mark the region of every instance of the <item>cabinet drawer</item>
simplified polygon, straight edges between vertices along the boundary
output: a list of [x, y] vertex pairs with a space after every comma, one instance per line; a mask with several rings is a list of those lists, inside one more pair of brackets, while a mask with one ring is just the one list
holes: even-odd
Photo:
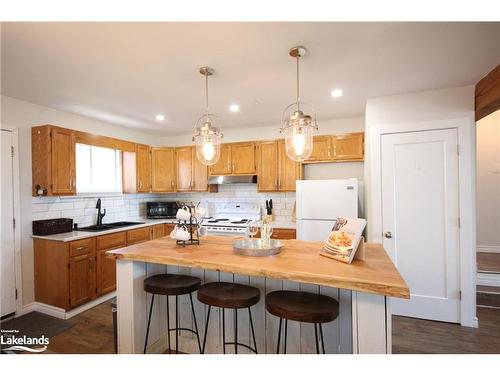
[[90, 238], [88, 239], [84, 239], [70, 242], [69, 247], [70, 251], [70, 255], [71, 257], [86, 254], [91, 252], [93, 247], [94, 242], [94, 238]]
[[126, 247], [126, 240], [127, 236], [125, 231], [122, 232], [114, 233], [97, 237], [97, 241], [96, 245], [98, 250], [114, 248], [119, 247]]
[[294, 229], [275, 228], [272, 233], [271, 238], [276, 239], [296, 239], [296, 230]]
[[149, 227], [143, 227], [145, 228], [141, 228], [133, 230], [127, 231], [127, 245], [130, 245], [142, 242], [149, 241], [151, 238], [151, 228]]

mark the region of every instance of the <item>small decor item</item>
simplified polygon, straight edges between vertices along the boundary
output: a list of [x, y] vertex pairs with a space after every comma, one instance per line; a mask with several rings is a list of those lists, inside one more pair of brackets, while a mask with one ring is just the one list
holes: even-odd
[[259, 221], [252, 221], [252, 220], [247, 223], [247, 232], [250, 238], [251, 238], [256, 235], [257, 235], [258, 232], [260, 227], [261, 227], [261, 222]]
[[260, 229], [261, 233], [261, 237], [263, 242], [263, 246], [265, 247], [269, 247], [270, 242], [273, 231], [272, 219], [272, 215], [268, 215], [264, 217], [263, 216], [261, 227]]
[[285, 108], [283, 112], [280, 132], [285, 134], [285, 147], [287, 156], [292, 160], [300, 162], [305, 160], [311, 155], [313, 148], [313, 131], [318, 129], [315, 112], [312, 108], [308, 108], [311, 114], [304, 113], [304, 109], [309, 106], [305, 103], [301, 102], [299, 91], [299, 59], [306, 54], [306, 49], [302, 45], [289, 49], [289, 55], [296, 59], [296, 101]]
[[366, 226], [366, 220], [357, 218], [345, 218], [339, 217], [320, 253], [322, 255], [348, 264], [352, 262], [358, 250], [361, 256], [362, 254], [359, 248], [363, 248], [364, 239], [363, 239], [362, 234]]
[[199, 72], [205, 76], [206, 109], [205, 114], [198, 119], [196, 123], [192, 139], [196, 147], [196, 154], [199, 161], [203, 164], [208, 166], [213, 165], [220, 159], [220, 140], [223, 136], [220, 128], [216, 127], [217, 119], [215, 115], [209, 113], [208, 79], [214, 72], [214, 70], [207, 66], [205, 66], [200, 68]]
[[187, 245], [200, 244], [199, 237], [201, 230], [201, 222], [197, 218], [195, 214], [195, 205], [185, 205], [177, 211], [177, 216], [178, 221], [170, 235], [171, 238], [176, 240], [177, 245], [181, 245], [184, 247]]
[[176, 216], [178, 220], [186, 221], [191, 219], [191, 213], [189, 210], [187, 206], [183, 206], [183, 207], [178, 209]]
[[248, 256], [254, 256], [258, 257], [275, 255], [280, 253], [283, 247], [283, 242], [279, 240], [273, 239], [265, 243], [263, 239], [253, 238], [237, 239], [233, 244], [233, 249], [236, 254]]

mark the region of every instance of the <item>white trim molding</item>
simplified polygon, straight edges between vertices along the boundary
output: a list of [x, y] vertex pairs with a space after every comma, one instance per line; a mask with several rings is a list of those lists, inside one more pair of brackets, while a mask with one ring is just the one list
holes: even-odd
[[477, 285], [485, 286], [489, 286], [500, 287], [500, 273], [494, 273], [478, 272], [477, 275]]
[[496, 246], [482, 245], [478, 245], [476, 249], [478, 251], [476, 252], [487, 253], [500, 253], [500, 245]]

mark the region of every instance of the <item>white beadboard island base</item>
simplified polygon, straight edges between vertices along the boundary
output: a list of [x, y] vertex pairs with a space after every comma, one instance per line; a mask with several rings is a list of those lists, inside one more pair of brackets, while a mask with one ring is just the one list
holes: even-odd
[[[334, 297], [339, 301], [340, 309], [339, 317], [333, 322], [323, 325], [326, 353], [379, 353], [391, 354], [391, 328], [389, 299], [382, 291], [378, 294], [362, 291], [301, 282], [290, 279], [277, 279], [258, 275], [226, 272], [215, 269], [165, 263], [175, 261], [166, 259], [159, 263], [117, 257], [118, 348], [119, 353], [143, 353], [147, 319], [152, 296], [144, 293], [143, 282], [146, 277], [159, 273], [180, 273], [199, 277], [203, 283], [218, 281], [228, 281], [251, 285], [261, 289], [261, 300], [252, 309], [258, 353], [275, 353], [276, 349], [278, 329], [278, 318], [266, 312], [264, 302], [266, 293], [281, 289], [317, 292]], [[147, 349], [147, 353], [164, 353], [167, 349], [166, 297], [156, 295], [152, 318]], [[315, 353], [314, 330], [312, 324], [289, 321], [288, 328], [287, 353]], [[221, 309], [212, 308], [207, 336], [206, 353], [222, 353]], [[194, 329], [188, 295], [179, 297], [179, 326]], [[249, 345], [251, 336], [247, 312], [241, 309], [238, 314], [238, 341]], [[178, 351], [186, 353], [198, 353], [198, 346], [195, 335], [189, 332], [180, 332]], [[203, 338], [207, 307], [199, 302], [193, 292], [196, 317], [201, 341]], [[233, 341], [233, 310], [226, 309], [226, 340]], [[175, 297], [170, 297], [170, 328], [175, 327]], [[147, 245], [154, 246], [156, 241], [167, 241], [161, 239], [138, 245], [136, 250], [141, 251]], [[171, 331], [171, 348], [175, 350], [175, 333]], [[192, 251], [203, 251], [202, 247], [195, 246]], [[117, 253], [131, 250], [127, 248], [113, 251]], [[238, 353], [249, 353], [247, 349], [242, 348]], [[232, 353], [232, 346], [228, 346], [226, 352]]]

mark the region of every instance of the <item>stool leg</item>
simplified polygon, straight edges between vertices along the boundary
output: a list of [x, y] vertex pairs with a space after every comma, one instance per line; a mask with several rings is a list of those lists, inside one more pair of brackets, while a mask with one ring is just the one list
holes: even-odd
[[234, 309], [234, 342], [235, 354], [239, 353], [238, 352], [238, 348], [237, 344], [238, 340], [238, 323], [237, 318], [238, 320], [237, 313], [237, 309]]
[[288, 319], [285, 319], [285, 324], [284, 331], [285, 329], [284, 336], [284, 354], [286, 354], [287, 348], [287, 331]]
[[170, 335], [170, 328], [169, 311], [169, 296], [167, 296], [167, 333], [168, 349], [168, 353], [171, 354], [171, 350]]
[[201, 346], [200, 341], [199, 334], [196, 317], [192, 296], [191, 292], [190, 294], [189, 292], [189, 297], [190, 299], [192, 312], [193, 316], [194, 324], [196, 332], [197, 340], [198, 345], [200, 354], [201, 354]]
[[323, 334], [322, 330], [322, 326], [320, 322], [319, 327], [320, 335], [322, 347], [323, 354], [326, 354], [325, 350]]
[[317, 329], [317, 325], [318, 324], [314, 323], [315, 339], [316, 349], [316, 353], [319, 354], [320, 354], [319, 349], [318, 336]]
[[251, 312], [250, 306], [248, 309], [250, 322], [251, 329], [253, 340], [254, 345], [255, 353], [258, 354], [257, 352], [257, 348], [255, 336], [253, 322]]
[[279, 323], [279, 327], [278, 336], [277, 345], [276, 354], [279, 354], [280, 343], [281, 335], [282, 319], [283, 318], [280, 318]]
[[175, 325], [176, 325], [175, 329], [176, 339], [175, 346], [176, 354], [178, 354], [178, 332], [179, 334], [178, 326], [179, 328], [178, 321], [178, 297], [176, 294], [175, 299]]
[[203, 338], [202, 354], [204, 354], [206, 341], [207, 334], [208, 330], [209, 320], [211, 308], [210, 304], [208, 307], [207, 318], [205, 326], [204, 339]]
[[146, 354], [147, 345], [149, 333], [149, 331], [151, 319], [153, 307], [155, 294], [152, 294], [151, 304], [149, 314], [147, 326], [146, 339], [145, 337], [144, 349], [143, 353]]
[[226, 343], [225, 334], [225, 310], [226, 309], [222, 308], [222, 325], [223, 343], [223, 354], [226, 354], [225, 347]]

